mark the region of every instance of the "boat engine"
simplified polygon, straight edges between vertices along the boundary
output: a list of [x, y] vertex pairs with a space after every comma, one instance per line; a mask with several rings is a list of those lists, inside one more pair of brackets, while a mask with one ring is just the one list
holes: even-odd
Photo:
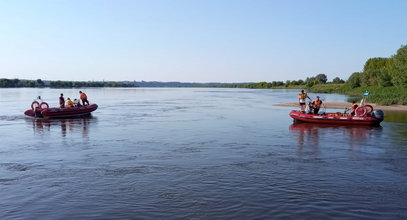
[[384, 112], [381, 110], [374, 110], [371, 114], [371, 116], [381, 121], [383, 121], [384, 117]]

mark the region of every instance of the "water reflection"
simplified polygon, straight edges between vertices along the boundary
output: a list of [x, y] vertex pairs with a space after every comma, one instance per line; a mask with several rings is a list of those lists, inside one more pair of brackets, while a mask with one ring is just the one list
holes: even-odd
[[309, 146], [318, 147], [320, 144], [320, 142], [327, 141], [331, 143], [346, 143], [352, 146], [358, 146], [367, 145], [373, 136], [381, 135], [382, 131], [382, 126], [366, 126], [344, 125], [319, 124], [309, 123], [295, 123], [288, 126], [292, 134], [297, 137], [298, 143], [298, 147], [301, 148], [305, 146]]
[[86, 117], [76, 118], [53, 119], [27, 119], [27, 122], [32, 123], [32, 127], [34, 132], [38, 134], [46, 134], [51, 132], [56, 128], [60, 128], [60, 130], [62, 137], [66, 137], [67, 134], [73, 132], [77, 133], [81, 133], [83, 138], [87, 138], [89, 135], [89, 128], [91, 123], [95, 123], [98, 119], [91, 115]]
[[385, 111], [385, 115], [384, 120], [386, 122], [403, 123], [407, 123], [407, 112], [401, 111]]

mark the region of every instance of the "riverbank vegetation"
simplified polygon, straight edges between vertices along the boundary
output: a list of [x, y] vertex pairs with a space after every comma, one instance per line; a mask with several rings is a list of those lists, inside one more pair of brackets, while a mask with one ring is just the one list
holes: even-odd
[[248, 83], [208, 83], [186, 82], [171, 82], [149, 81], [85, 81], [48, 81], [39, 79], [35, 80], [6, 79], [0, 77], [0, 88], [12, 88], [31, 87], [42, 88], [46, 87], [55, 88], [69, 88], [92, 87], [178, 87], [218, 87], [221, 85], [229, 87], [233, 87], [235, 85], [246, 84]]
[[278, 81], [266, 82], [248, 83], [236, 84], [232, 85], [228, 84], [219, 85], [218, 87], [239, 88], [245, 88], [264, 89], [268, 89], [273, 88], [277, 89], [288, 88], [292, 89], [297, 88], [302, 88], [306, 87], [310, 88], [314, 86], [315, 85], [324, 84], [322, 85], [340, 84], [344, 84], [345, 82], [344, 80], [339, 78], [340, 77], [335, 77], [332, 81], [328, 82], [327, 75], [325, 74], [319, 74], [313, 77], [308, 77], [304, 80], [296, 80]]
[[407, 46], [402, 46], [395, 55], [387, 58], [371, 58], [366, 61], [362, 72], [356, 72], [350, 75], [350, 76], [346, 81], [336, 76], [332, 81], [328, 81], [326, 74], [319, 74], [313, 77], [309, 77], [304, 80], [282, 81], [252, 83], [237, 85], [234, 87], [243, 88], [250, 88], [267, 89], [271, 88], [278, 89], [282, 89], [286, 88], [291, 89], [302, 89], [306, 88], [309, 92], [322, 93], [338, 93], [352, 96], [359, 97], [366, 91], [370, 91], [369, 102], [375, 103], [383, 105], [390, 105], [394, 104], [407, 105]]
[[395, 55], [387, 58], [371, 58], [367, 60], [364, 66], [363, 72], [354, 72], [343, 85], [331, 85], [327, 86], [319, 85], [310, 87], [310, 91], [315, 92], [341, 93], [355, 96], [359, 96], [365, 91], [370, 91], [369, 101], [379, 104], [386, 105], [396, 104], [407, 105], [407, 46], [402, 46]]
[[48, 81], [44, 81], [40, 79], [34, 80], [7, 79], [1, 77], [0, 82], [0, 88], [13, 88], [30, 87], [35, 88], [33, 87], [41, 88], [45, 87], [58, 88], [70, 88], [91, 87], [137, 87], [136, 83], [128, 82], [124, 82], [102, 81]]
[[192, 83], [170, 82], [149, 82], [123, 81], [119, 82], [109, 81], [89, 81], [85, 82], [81, 81], [44, 81], [40, 79], [34, 80], [4, 79], [0, 79], [0, 88], [37, 87], [66, 88], [93, 87], [212, 87], [235, 88], [270, 89], [281, 89], [285, 88], [290, 89], [306, 89], [311, 92], [322, 93], [337, 93], [346, 94], [351, 96], [360, 97], [364, 91], [370, 91], [369, 101], [379, 104], [386, 105], [398, 104], [407, 105], [407, 45], [401, 47], [393, 56], [385, 58], [381, 57], [371, 58], [366, 61], [362, 72], [354, 72], [346, 81], [338, 77], [328, 81], [327, 75], [322, 73], [316, 75], [305, 79], [280, 81], [249, 83]]

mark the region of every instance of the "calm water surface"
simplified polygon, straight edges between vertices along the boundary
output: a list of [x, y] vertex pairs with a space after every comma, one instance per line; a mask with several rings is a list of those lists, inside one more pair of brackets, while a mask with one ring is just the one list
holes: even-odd
[[[407, 219], [407, 126], [405, 113], [390, 114], [389, 121], [383, 122], [381, 127], [341, 127], [303, 124], [294, 125], [288, 115], [290, 108], [272, 106], [277, 103], [296, 101], [298, 91], [280, 90], [210, 89], [172, 89], [139, 88], [135, 89], [83, 89], [88, 95], [90, 101], [99, 105], [99, 109], [90, 117], [81, 119], [35, 120], [23, 117], [23, 113], [38, 94], [53, 106], [57, 105], [59, 93], [63, 92], [66, 97], [78, 97], [78, 89], [0, 89], [0, 199], [0, 219]], [[323, 94], [324, 99], [334, 101], [345, 101], [345, 96]]]

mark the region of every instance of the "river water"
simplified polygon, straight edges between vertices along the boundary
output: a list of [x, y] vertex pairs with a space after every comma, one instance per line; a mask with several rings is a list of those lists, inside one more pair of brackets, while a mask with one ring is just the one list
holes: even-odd
[[[273, 104], [296, 101], [298, 90], [267, 90], [188, 88], [111, 88], [81, 90], [86, 92], [91, 103], [96, 103], [100, 106], [90, 117], [77, 119], [39, 120], [24, 117], [23, 113], [36, 96], [40, 95], [52, 106], [57, 106], [59, 93], [63, 92], [66, 97], [79, 97], [78, 89], [0, 89], [0, 210], [0, 219], [407, 219], [407, 126], [404, 113], [391, 114], [390, 121], [383, 122], [381, 127], [366, 127], [328, 126], [305, 124], [294, 125], [288, 114], [291, 108], [274, 106]], [[333, 101], [346, 101], [346, 96], [327, 94], [321, 94], [323, 99]]]

